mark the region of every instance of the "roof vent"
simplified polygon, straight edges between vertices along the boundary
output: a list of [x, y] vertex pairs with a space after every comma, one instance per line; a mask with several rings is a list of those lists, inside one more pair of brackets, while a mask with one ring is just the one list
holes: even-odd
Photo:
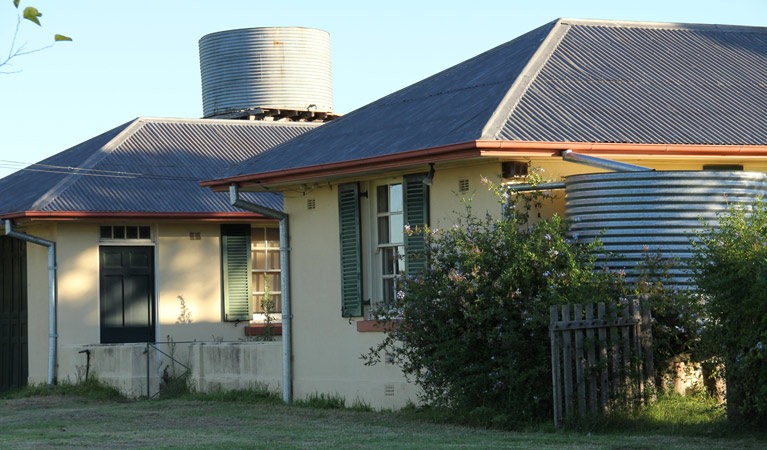
[[202, 85], [203, 111], [205, 118], [239, 118], [269, 120], [325, 121], [336, 117], [333, 113], [329, 33], [321, 30], [297, 27], [269, 27], [230, 30], [208, 34], [200, 39], [199, 44]]

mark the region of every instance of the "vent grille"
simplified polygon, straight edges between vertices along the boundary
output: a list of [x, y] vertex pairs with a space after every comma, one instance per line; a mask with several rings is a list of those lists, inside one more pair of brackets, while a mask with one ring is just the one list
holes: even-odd
[[385, 384], [384, 387], [384, 392], [385, 396], [394, 396], [395, 394], [395, 389], [393, 384]]
[[310, 210], [314, 210], [316, 207], [316, 200], [314, 199], [307, 199], [307, 209]]
[[459, 179], [458, 182], [458, 191], [462, 193], [470, 191], [469, 190], [469, 180], [467, 179]]
[[201, 233], [199, 232], [190, 232], [189, 235], [190, 240], [201, 240]]

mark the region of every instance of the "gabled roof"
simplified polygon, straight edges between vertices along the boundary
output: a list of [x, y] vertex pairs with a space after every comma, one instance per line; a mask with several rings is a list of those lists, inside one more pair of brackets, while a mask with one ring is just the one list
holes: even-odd
[[219, 188], [231, 180], [247, 184], [268, 183], [279, 174], [305, 178], [340, 166], [349, 167], [354, 160], [370, 170], [376, 165], [390, 164], [402, 155], [404, 165], [412, 163], [416, 151], [430, 148], [442, 153], [459, 148], [477, 148], [490, 142], [702, 145], [767, 146], [767, 28], [709, 25], [559, 19], [346, 115], [314, 132], [300, 137], [222, 172], [217, 180], [202, 184]]
[[[315, 128], [321, 124], [225, 120], [138, 118], [26, 168], [0, 179], [0, 217], [97, 217], [166, 216], [200, 218], [229, 216], [233, 213], [242, 214], [241, 210], [230, 206], [226, 195], [200, 188], [199, 181], [211, 177], [232, 164], [246, 159]], [[248, 200], [278, 210], [282, 208], [281, 194], [251, 194]]]

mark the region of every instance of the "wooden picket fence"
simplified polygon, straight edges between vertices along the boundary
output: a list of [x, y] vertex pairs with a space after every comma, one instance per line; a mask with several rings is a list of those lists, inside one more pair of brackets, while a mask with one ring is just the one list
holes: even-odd
[[558, 306], [554, 305], [550, 308], [550, 332], [555, 426], [560, 429], [564, 418], [583, 417], [604, 413], [619, 405], [645, 401], [654, 395], [653, 375], [654, 371], [652, 347], [651, 320], [649, 306], [642, 307], [638, 298], [627, 300], [619, 309], [614, 307], [607, 311], [604, 303], [597, 303], [595, 316], [595, 304], [579, 305], [561, 305], [561, 317]]

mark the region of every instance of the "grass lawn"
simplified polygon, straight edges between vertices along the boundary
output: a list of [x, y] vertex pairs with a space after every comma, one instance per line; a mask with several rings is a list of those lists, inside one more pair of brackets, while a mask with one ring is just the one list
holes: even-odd
[[414, 411], [378, 412], [286, 406], [272, 400], [258, 401], [239, 401], [180, 399], [140, 401], [124, 401], [87, 398], [73, 395], [33, 395], [28, 397], [0, 399], [0, 449], [25, 448], [201, 448], [446, 448], [528, 448], [532, 449], [583, 448], [639, 449], [652, 448], [674, 449], [693, 448], [766, 448], [766, 436], [720, 431], [722, 424], [696, 424], [695, 420], [676, 425], [672, 423], [680, 417], [678, 413], [669, 420], [654, 414], [637, 421], [596, 428], [601, 431], [558, 432], [547, 426], [517, 432], [492, 430], [440, 423], [432, 416]]

